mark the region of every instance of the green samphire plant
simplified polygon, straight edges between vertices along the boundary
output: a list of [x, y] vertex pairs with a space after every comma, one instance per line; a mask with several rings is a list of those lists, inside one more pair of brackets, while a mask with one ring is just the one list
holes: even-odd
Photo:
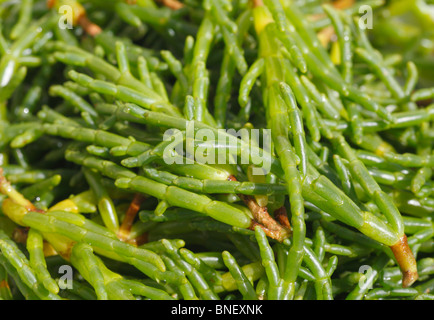
[[433, 300], [434, 280], [434, 77], [433, 1], [211, 0], [113, 0], [24, 0], [0, 1], [0, 298], [4, 300], [230, 300]]

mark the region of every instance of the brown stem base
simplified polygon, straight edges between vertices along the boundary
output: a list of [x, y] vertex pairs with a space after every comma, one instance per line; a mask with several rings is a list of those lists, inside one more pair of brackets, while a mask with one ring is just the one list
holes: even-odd
[[408, 244], [406, 235], [403, 235], [398, 242], [394, 245], [390, 247], [394, 255], [403, 275], [402, 282], [402, 286], [405, 288], [410, 287], [418, 278], [417, 266], [416, 261], [412, 252]]
[[137, 193], [134, 197], [129, 206], [124, 218], [120, 227], [117, 235], [120, 240], [125, 241], [129, 240], [130, 232], [133, 225], [135, 219], [142, 203], [146, 198], [145, 196], [139, 193]]
[[252, 7], [254, 8], [262, 6], [264, 6], [264, 4], [262, 0], [252, 0], [251, 3], [252, 3]]
[[282, 225], [272, 218], [268, 212], [268, 208], [259, 206], [253, 197], [247, 196], [241, 196], [246, 205], [251, 211], [255, 221], [260, 225], [262, 225], [266, 234], [274, 235], [271, 237], [281, 242], [290, 236], [291, 232], [290, 229], [283, 225]]
[[86, 15], [83, 15], [78, 18], [78, 23], [83, 29], [86, 33], [87, 34], [93, 37], [94, 37], [101, 33], [102, 31], [101, 27], [100, 27], [94, 23], [89, 20]]
[[274, 211], [274, 216], [277, 221], [283, 226], [289, 229], [291, 229], [290, 223], [288, 217], [286, 209], [284, 206], [283, 206], [278, 209]]
[[[255, 226], [260, 226], [264, 231], [267, 236], [281, 242], [288, 238], [291, 234], [291, 230], [287, 216], [285, 208], [283, 207], [275, 211], [275, 216], [278, 221], [275, 220], [269, 213], [267, 207], [260, 206], [257, 202], [254, 197], [242, 194], [238, 194], [238, 196], [246, 205], [252, 214], [253, 216], [252, 225], [251, 223], [250, 229], [253, 231]], [[236, 177], [232, 175], [228, 177], [228, 181], [237, 181]]]
[[252, 219], [251, 225], [249, 229], [254, 231], [256, 226], [259, 226], [269, 238], [271, 238], [280, 242], [282, 242], [286, 239], [290, 237], [291, 231], [285, 228], [281, 228], [277, 230], [275, 229], [270, 229], [259, 223], [253, 220]]
[[164, 6], [169, 8], [173, 10], [177, 10], [183, 8], [184, 6], [184, 4], [176, 0], [160, 0], [158, 1], [164, 5]]

